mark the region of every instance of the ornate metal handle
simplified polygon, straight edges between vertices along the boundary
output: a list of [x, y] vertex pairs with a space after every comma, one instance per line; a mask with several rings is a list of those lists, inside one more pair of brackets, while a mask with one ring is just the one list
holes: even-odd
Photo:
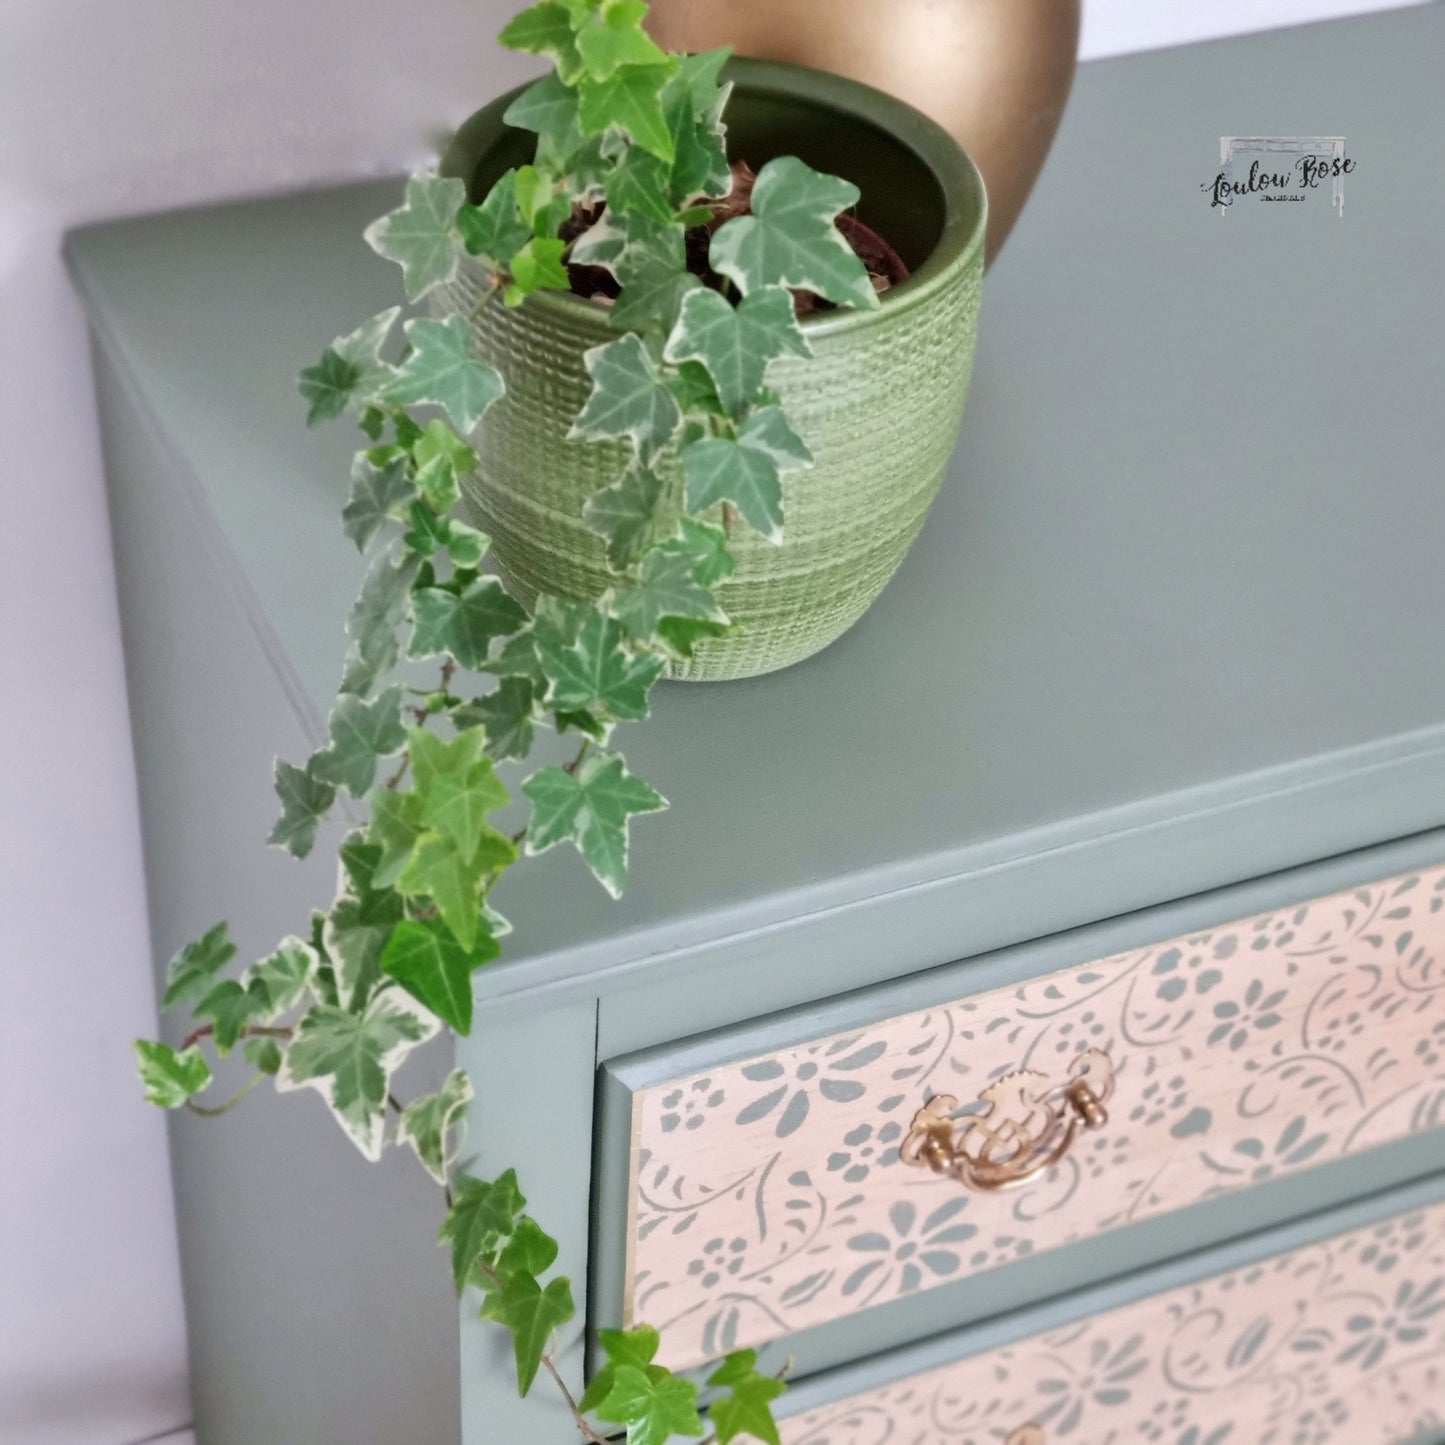
[[1104, 1051], [1091, 1049], [1074, 1058], [1067, 1081], [1053, 1086], [1046, 1075], [1025, 1069], [1002, 1076], [980, 1093], [978, 1102], [988, 1108], [959, 1117], [959, 1100], [949, 1095], [937, 1095], [916, 1113], [899, 1153], [903, 1163], [951, 1177], [971, 1189], [990, 1192], [1016, 1188], [1046, 1173], [1066, 1156], [1080, 1133], [1107, 1124], [1105, 1104], [1115, 1089], [1113, 1063]]

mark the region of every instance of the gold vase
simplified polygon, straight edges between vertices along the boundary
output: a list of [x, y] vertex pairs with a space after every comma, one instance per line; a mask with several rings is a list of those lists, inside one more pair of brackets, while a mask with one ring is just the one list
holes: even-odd
[[1008, 235], [1036, 179], [1062, 116], [1075, 68], [1080, 18], [1080, 0], [652, 0], [649, 26], [655, 38], [669, 49], [695, 51], [726, 44], [739, 54], [803, 64], [865, 82], [908, 101], [950, 130], [980, 169], [988, 190], [987, 258], [992, 261]]

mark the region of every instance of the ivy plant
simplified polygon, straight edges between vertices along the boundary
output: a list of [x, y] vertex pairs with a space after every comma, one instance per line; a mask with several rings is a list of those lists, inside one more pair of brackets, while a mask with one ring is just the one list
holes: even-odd
[[[458, 1291], [477, 1290], [481, 1316], [510, 1331], [521, 1393], [545, 1370], [561, 1391], [585, 1441], [623, 1434], [630, 1445], [702, 1436], [780, 1444], [771, 1408], [784, 1382], [758, 1372], [752, 1351], [731, 1353], [701, 1388], [658, 1364], [656, 1330], [600, 1331], [604, 1365], [575, 1402], [552, 1363], [553, 1334], [576, 1314], [571, 1281], [552, 1273], [559, 1246], [530, 1214], [515, 1171], [481, 1179], [456, 1164], [473, 1087], [459, 1069], [438, 1090], [402, 1103], [392, 1090], [396, 1069], [428, 1040], [473, 1026], [473, 974], [499, 957], [509, 926], [490, 902], [498, 881], [524, 857], [573, 846], [605, 889], [618, 896], [627, 882], [630, 822], [667, 806], [614, 745], [616, 724], [647, 718], [650, 691], [671, 663], [731, 626], [714, 590], [731, 573], [730, 529], [747, 525], [777, 543], [785, 530], [785, 479], [813, 461], [766, 378], [772, 360], [810, 355], [790, 293], [803, 288], [839, 306], [878, 305], [866, 271], [833, 222], [859, 198], [853, 185], [783, 157], [758, 172], [749, 211], [716, 224], [709, 239], [713, 286], [688, 269], [684, 240], [733, 186], [724, 143], [725, 53], [665, 54], [643, 31], [644, 0], [542, 0], [505, 26], [503, 45], [550, 59], [553, 69], [514, 100], [505, 118], [537, 135], [534, 161], [504, 173], [476, 205], [460, 180], [426, 172], [408, 180], [403, 205], [365, 231], [371, 247], [400, 266], [406, 300], [415, 304], [455, 277], [466, 253], [490, 276], [472, 316], [402, 318], [393, 306], [333, 342], [298, 380], [312, 423], [350, 414], [365, 433], [340, 521], [366, 562], [325, 744], [305, 761], [276, 763], [280, 815], [269, 841], [302, 858], [344, 793], [362, 822], [343, 838], [336, 897], [268, 955], [239, 970], [225, 923], [183, 948], [170, 963], [162, 1006], [189, 1006], [197, 1022], [180, 1048], [140, 1040], [135, 1049], [148, 1100], [165, 1108], [221, 1113], [267, 1076], [279, 1090], [315, 1089], [368, 1160], [390, 1147], [410, 1148], [444, 1193], [442, 1236]], [[479, 465], [470, 438], [506, 381], [478, 355], [472, 325], [484, 305], [521, 306], [534, 291], [569, 288], [568, 263], [606, 268], [621, 289], [607, 316], [618, 336], [584, 354], [592, 390], [569, 435], [579, 442], [626, 443], [626, 467], [585, 506], [613, 575], [596, 598], [540, 596], [529, 613], [483, 567], [490, 539], [455, 515], [460, 478]], [[202, 1103], [216, 1057], [239, 1049], [253, 1076], [220, 1105]], [[571, 761], [528, 768], [543, 732], [576, 737]], [[509, 832], [494, 821], [519, 792], [530, 807], [525, 827]], [[434, 684], [412, 687], [416, 665], [435, 668]], [[579, 214], [596, 218], [569, 240]]]

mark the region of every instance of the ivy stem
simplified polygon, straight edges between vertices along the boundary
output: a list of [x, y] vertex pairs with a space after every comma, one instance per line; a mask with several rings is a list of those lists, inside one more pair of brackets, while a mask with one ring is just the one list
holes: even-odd
[[[241, 1029], [239, 1037], [244, 1038], [265, 1037], [289, 1040], [293, 1034], [291, 1027], [266, 1027], [254, 1025], [246, 1025]], [[181, 1053], [196, 1044], [202, 1039], [214, 1035], [214, 1024], [207, 1024], [198, 1028], [185, 1038], [181, 1046]]]
[[228, 1099], [218, 1106], [206, 1106], [197, 1104], [191, 1099], [185, 1100], [185, 1106], [193, 1113], [206, 1117], [217, 1117], [226, 1113], [240, 1103], [251, 1090], [266, 1076], [258, 1072]]
[[467, 320], [469, 324], [477, 318], [501, 288], [502, 282], [500, 276], [494, 271], [491, 275], [486, 289], [482, 291], [468, 313]]

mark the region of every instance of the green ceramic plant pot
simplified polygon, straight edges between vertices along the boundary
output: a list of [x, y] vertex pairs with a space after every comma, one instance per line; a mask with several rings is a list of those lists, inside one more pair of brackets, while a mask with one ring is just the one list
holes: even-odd
[[[987, 213], [983, 184], [973, 164], [944, 130], [908, 105], [869, 87], [799, 66], [737, 59], [724, 72], [736, 85], [726, 113], [730, 154], [758, 167], [776, 155], [793, 154], [860, 187], [859, 218], [892, 242], [912, 273], [871, 312], [834, 311], [803, 320], [814, 356], [775, 361], [768, 375], [817, 464], [785, 480], [785, 541], [776, 547], [744, 525], [733, 526], [730, 545], [739, 565], [717, 594], [736, 627], [730, 635], [703, 643], [672, 675], [703, 680], [738, 678], [789, 666], [828, 645], [863, 615], [902, 561], [938, 489], [964, 409], [975, 345]], [[482, 465], [463, 485], [475, 522], [493, 537], [493, 557], [504, 582], [528, 605], [539, 591], [582, 597], [600, 594], [610, 580], [601, 542], [581, 519], [587, 497], [615, 480], [625, 462], [624, 446], [569, 443], [565, 435], [590, 392], [582, 352], [616, 337], [605, 307], [567, 293], [543, 292], [514, 309], [487, 305], [474, 322], [481, 352], [506, 378], [507, 395], [490, 409], [474, 439]], [[442, 162], [442, 173], [463, 178], [477, 201], [501, 172], [530, 159], [533, 137], [503, 124], [508, 94], [464, 123]], [[458, 281], [436, 293], [442, 310], [468, 315], [485, 281], [484, 269], [469, 259]]]

